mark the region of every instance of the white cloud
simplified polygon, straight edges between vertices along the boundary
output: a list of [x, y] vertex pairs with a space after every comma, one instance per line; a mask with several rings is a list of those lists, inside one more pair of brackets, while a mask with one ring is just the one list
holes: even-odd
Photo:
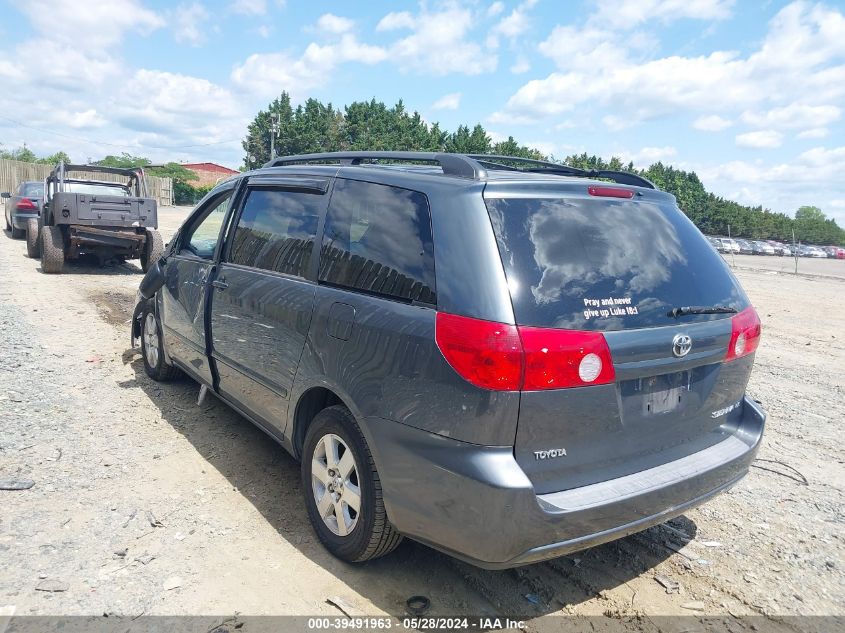
[[98, 113], [96, 109], [92, 108], [81, 112], [73, 112], [66, 120], [68, 126], [75, 129], [98, 128], [103, 127], [108, 121]]
[[495, 48], [498, 44], [498, 39], [500, 36], [508, 39], [513, 40], [523, 34], [530, 28], [531, 22], [526, 12], [536, 4], [536, 0], [527, 0], [512, 10], [510, 14], [500, 20], [491, 30], [488, 39], [488, 47]]
[[582, 106], [594, 110], [597, 106], [624, 113], [628, 123], [632, 124], [685, 112], [714, 114], [713, 110], [753, 110], [770, 104], [781, 107], [797, 102], [812, 106], [835, 103], [845, 95], [845, 65], [834, 63], [845, 57], [845, 17], [838, 11], [822, 6], [796, 2], [782, 9], [769, 23], [769, 29], [759, 49], [744, 57], [733, 51], [718, 51], [693, 57], [673, 56], [640, 60], [649, 51], [649, 37], [606, 30], [588, 25], [584, 27], [558, 26], [539, 47], [540, 52], [554, 60], [560, 69], [543, 78], [530, 81], [511, 95], [504, 112], [536, 119], [553, 116]]
[[413, 16], [408, 11], [402, 12], [392, 12], [385, 15], [378, 23], [376, 27], [376, 31], [388, 31], [402, 29], [409, 29], [414, 28], [416, 22]]
[[672, 146], [652, 147], [644, 147], [638, 151], [634, 152], [619, 152], [618, 154], [624, 162], [632, 162], [638, 167], [645, 168], [659, 161], [665, 161], [675, 158], [678, 153], [676, 148]]
[[799, 103], [793, 103], [786, 106], [772, 109], [767, 111], [747, 111], [742, 114], [742, 120], [750, 126], [783, 129], [797, 129], [809, 127], [822, 127], [839, 119], [841, 115], [841, 109], [833, 105], [820, 105], [816, 106]]
[[537, 140], [535, 141], [529, 141], [524, 143], [525, 146], [538, 150], [545, 156], [551, 156], [557, 154], [558, 147], [556, 143], [548, 141]]
[[295, 58], [286, 53], [264, 53], [251, 55], [243, 63], [236, 66], [231, 74], [231, 80], [237, 86], [253, 94], [267, 97], [276, 96], [285, 89], [296, 99], [308, 96], [309, 91], [320, 86], [329, 79], [329, 74], [340, 64], [351, 62], [374, 64], [385, 60], [389, 54], [384, 48], [365, 44], [358, 41], [354, 35], [348, 33], [343, 35], [337, 43], [326, 45], [310, 43], [300, 58]]
[[845, 208], [837, 205], [837, 201], [845, 200], [845, 184], [840, 177], [845, 169], [845, 146], [832, 148], [818, 147], [799, 154], [782, 163], [731, 161], [717, 165], [698, 165], [693, 167], [708, 190], [744, 204], [764, 206], [778, 212], [794, 213], [797, 208], [804, 204], [816, 205], [836, 219], [840, 226], [845, 226]]
[[649, 20], [657, 20], [669, 22], [681, 19], [714, 20], [722, 20], [731, 16], [734, 0], [597, 0], [597, 12], [593, 18], [596, 23], [607, 25], [617, 28], [631, 28]]
[[332, 34], [342, 34], [351, 30], [354, 26], [354, 21], [348, 18], [335, 15], [331, 13], [327, 13], [320, 16], [320, 17], [317, 21], [317, 28], [321, 31]]
[[460, 107], [461, 97], [461, 92], [453, 93], [447, 94], [438, 99], [432, 106], [432, 109], [437, 110], [456, 110]]
[[251, 16], [257, 16], [264, 15], [267, 10], [266, 0], [235, 0], [230, 6], [230, 10], [239, 14]]
[[490, 5], [487, 10], [487, 15], [490, 17], [494, 17], [498, 15], [504, 11], [505, 7], [504, 3], [498, 0]]
[[733, 122], [717, 115], [706, 115], [698, 118], [693, 122], [693, 127], [699, 130], [716, 132], [724, 130], [733, 125]]
[[818, 139], [827, 137], [831, 131], [825, 127], [818, 127], [816, 128], [812, 128], [802, 131], [795, 136], [800, 139]]
[[522, 74], [529, 71], [531, 69], [531, 65], [529, 61], [526, 56], [519, 55], [514, 63], [510, 68], [511, 73], [516, 74]]
[[264, 39], [269, 38], [273, 31], [272, 27], [268, 25], [260, 25], [256, 30], [257, 34]]
[[146, 34], [165, 25], [165, 18], [134, 0], [87, 0], [83, 8], [76, 0], [29, 0], [16, 5], [29, 19], [35, 30], [55, 41], [71, 45], [76, 50], [100, 50], [119, 43], [127, 30]]
[[205, 38], [200, 26], [209, 19], [210, 15], [202, 4], [198, 2], [180, 5], [174, 9], [171, 19], [173, 26], [176, 40], [180, 42], [186, 42], [194, 46], [198, 46], [203, 43]]
[[736, 146], [745, 148], [768, 149], [776, 148], [781, 146], [783, 139], [783, 134], [774, 130], [761, 130], [739, 134], [735, 138]]
[[470, 39], [470, 33], [476, 25], [476, 19], [471, 10], [454, 5], [447, 5], [441, 10], [430, 11], [424, 6], [418, 16], [412, 18], [413, 30], [411, 34], [393, 43], [390, 47], [390, 59], [398, 64], [401, 70], [417, 72], [422, 74], [443, 75], [454, 73], [474, 75], [495, 71], [497, 65], [497, 57], [484, 51], [480, 45]]

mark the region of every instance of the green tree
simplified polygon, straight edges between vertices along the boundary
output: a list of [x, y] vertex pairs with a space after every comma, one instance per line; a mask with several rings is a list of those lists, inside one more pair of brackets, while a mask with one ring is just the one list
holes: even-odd
[[120, 156], [112, 155], [108, 155], [102, 159], [94, 162], [93, 164], [106, 167], [111, 167], [129, 169], [137, 167], [145, 167], [152, 162], [147, 158], [143, 157], [134, 156], [124, 151]]

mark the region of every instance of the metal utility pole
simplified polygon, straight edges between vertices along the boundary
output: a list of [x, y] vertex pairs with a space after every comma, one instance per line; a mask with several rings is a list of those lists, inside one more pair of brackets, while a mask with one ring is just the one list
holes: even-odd
[[270, 147], [270, 159], [275, 158], [275, 137], [279, 130], [280, 126], [280, 115], [275, 113], [271, 114], [271, 124]]
[[793, 228], [792, 233], [793, 243], [792, 248], [795, 264], [795, 275], [798, 271], [798, 259], [799, 255], [798, 250], [796, 243], [795, 232]]
[[[733, 248], [731, 248], [731, 257], [733, 265], [734, 268], [735, 266], [735, 252]], [[729, 223], [727, 227], [728, 229], [728, 239], [732, 241], [730, 224]]]

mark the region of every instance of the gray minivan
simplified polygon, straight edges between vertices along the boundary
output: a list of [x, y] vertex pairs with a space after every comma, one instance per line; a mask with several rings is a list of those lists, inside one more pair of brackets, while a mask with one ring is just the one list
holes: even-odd
[[143, 280], [132, 326], [132, 340], [140, 339], [145, 370], [156, 381], [184, 372], [268, 433], [300, 461], [307, 511], [320, 540], [336, 556], [353, 563], [385, 555], [406, 536], [482, 567], [506, 568], [555, 557], [630, 534], [671, 518], [731, 487], [745, 475], [760, 443], [766, 414], [745, 393], [761, 331], [758, 316], [723, 260], [667, 194], [636, 174], [607, 171], [587, 172], [552, 163], [506, 157], [404, 152], [346, 152], [286, 157], [217, 185], [197, 206]]

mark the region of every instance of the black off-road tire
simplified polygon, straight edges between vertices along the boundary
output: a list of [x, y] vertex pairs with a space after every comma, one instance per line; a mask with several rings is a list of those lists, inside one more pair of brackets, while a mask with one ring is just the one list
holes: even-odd
[[[346, 407], [339, 405], [323, 409], [310, 424], [304, 441], [301, 466], [303, 492], [310, 521], [320, 541], [334, 556], [351, 563], [359, 563], [386, 555], [395, 549], [403, 539], [388, 520], [383, 501], [381, 482], [369, 447], [354, 417]], [[354, 456], [361, 499], [357, 522], [347, 536], [340, 536], [331, 531], [320, 515], [312, 486], [312, 461], [317, 445], [326, 435], [337, 435], [350, 448]]]
[[27, 221], [26, 238], [27, 256], [33, 259], [38, 259], [40, 256], [39, 231], [38, 220], [34, 218]]
[[43, 273], [52, 274], [58, 274], [62, 272], [63, 267], [65, 260], [65, 253], [63, 236], [60, 227], [54, 226], [43, 226], [40, 233], [41, 251], [41, 265]]
[[143, 250], [140, 257], [142, 270], [145, 274], [149, 269], [162, 255], [164, 248], [162, 237], [158, 231], [153, 229], [146, 229], [146, 238]]
[[[180, 376], [182, 371], [165, 361], [163, 350], [163, 334], [160, 321], [157, 315], [148, 304], [142, 313], [140, 330], [141, 352], [146, 374], [156, 382], [168, 382]], [[155, 359], [151, 359], [148, 348], [147, 333], [148, 317], [151, 317], [155, 325], [155, 331], [154, 335], [158, 345]]]

